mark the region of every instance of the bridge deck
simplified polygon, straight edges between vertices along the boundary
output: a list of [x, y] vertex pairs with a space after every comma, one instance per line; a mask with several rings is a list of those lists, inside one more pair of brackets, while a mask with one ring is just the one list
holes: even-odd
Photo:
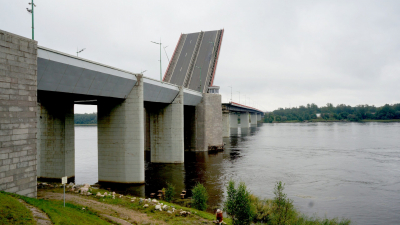
[[[47, 91], [67, 93], [100, 97], [126, 98], [136, 83], [137, 81], [136, 74], [109, 66], [80, 58], [50, 49], [43, 47], [38, 47], [38, 91]], [[143, 93], [144, 101], [167, 103], [171, 103], [179, 92], [179, 86], [172, 84], [163, 82], [149, 78], [144, 77]], [[202, 100], [202, 93], [184, 88], [184, 105], [196, 105]]]
[[208, 91], [208, 87], [212, 85], [213, 79], [215, 74], [220, 48], [222, 41], [223, 30], [217, 30], [213, 31], [185, 34], [182, 34], [179, 40], [173, 56], [164, 77], [164, 81], [178, 85], [182, 85], [187, 88], [205, 93]]

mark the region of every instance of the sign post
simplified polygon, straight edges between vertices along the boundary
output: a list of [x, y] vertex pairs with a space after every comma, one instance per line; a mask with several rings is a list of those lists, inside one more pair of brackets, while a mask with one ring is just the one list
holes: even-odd
[[64, 208], [65, 206], [65, 185], [67, 182], [67, 176], [61, 178], [62, 180], [62, 184], [64, 184]]

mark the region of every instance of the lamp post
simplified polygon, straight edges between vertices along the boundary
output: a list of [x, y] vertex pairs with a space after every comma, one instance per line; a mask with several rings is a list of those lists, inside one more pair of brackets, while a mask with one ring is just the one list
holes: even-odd
[[200, 80], [199, 91], [202, 92], [201, 87], [202, 84], [201, 81], [202, 83], [201, 78], [201, 67], [195, 66], [196, 68], [200, 69]]
[[165, 46], [164, 49], [166, 56], [168, 60], [169, 63], [169, 58], [167, 54], [166, 49], [168, 46]]
[[160, 45], [160, 81], [162, 81], [162, 70], [161, 55], [161, 47], [162, 43], [161, 42], [161, 38], [159, 43], [151, 41], [152, 43]]
[[231, 97], [230, 102], [232, 102], [232, 86], [227, 86], [231, 88]]
[[77, 56], [78, 58], [78, 54], [84, 51], [86, 49], [84, 48], [80, 50], [79, 51], [77, 46], [77, 51], [76, 54], [77, 52]]
[[33, 1], [33, 0], [30, 1], [32, 2], [27, 4], [31, 5], [31, 9], [26, 8], [28, 12], [32, 14], [32, 40], [34, 40], [34, 7], [36, 7], [36, 6]]

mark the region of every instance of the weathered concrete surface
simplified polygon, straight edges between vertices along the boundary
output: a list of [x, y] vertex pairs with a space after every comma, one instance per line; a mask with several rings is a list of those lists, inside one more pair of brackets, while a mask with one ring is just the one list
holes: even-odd
[[251, 126], [254, 127], [258, 126], [257, 125], [257, 121], [258, 121], [257, 117], [257, 113], [250, 113]]
[[151, 146], [150, 141], [150, 116], [145, 107], [144, 110], [144, 132], [145, 130], [144, 139], [144, 144], [145, 142], [144, 149], [146, 151], [150, 151]]
[[100, 99], [98, 103], [98, 167], [99, 182], [134, 183], [144, 183], [144, 118], [143, 95], [143, 82], [142, 75], [137, 75], [137, 82], [130, 93], [125, 100], [109, 99]]
[[257, 113], [257, 121], [261, 121], [260, 122], [262, 121], [262, 117], [261, 113]]
[[230, 137], [230, 113], [228, 112], [223, 112], [222, 117], [223, 121], [222, 119], [223, 127], [223, 137]]
[[23, 37], [0, 30], [0, 190], [19, 194], [31, 197], [36, 197], [36, 150], [36, 112], [37, 96], [36, 92], [37, 88], [37, 42]]
[[231, 111], [229, 115], [230, 125], [230, 135], [238, 135], [238, 118], [239, 118], [238, 114], [232, 112]]
[[43, 96], [39, 93], [38, 100], [38, 128], [37, 157], [38, 163], [37, 174], [38, 178], [49, 179], [60, 179], [65, 176], [72, 179], [75, 175], [75, 145], [74, 122], [74, 104], [73, 100], [66, 98], [62, 98], [60, 95], [54, 96], [49, 95]]
[[156, 163], [184, 163], [184, 106], [184, 100], [183, 89], [180, 87], [180, 91], [171, 104], [153, 104], [148, 109], [150, 117], [150, 134], [151, 156], [151, 162]]
[[222, 114], [221, 99], [221, 95], [215, 94], [203, 93], [203, 98], [201, 102], [195, 107], [194, 118], [192, 117], [191, 121], [190, 126], [195, 126], [190, 130], [192, 131], [191, 136], [192, 137], [187, 139], [192, 141], [188, 144], [191, 150], [198, 151], [203, 151], [214, 150], [223, 148], [223, 131]]
[[247, 112], [241, 112], [240, 115], [240, 127], [242, 128], [246, 128], [250, 127], [249, 118], [249, 113]]

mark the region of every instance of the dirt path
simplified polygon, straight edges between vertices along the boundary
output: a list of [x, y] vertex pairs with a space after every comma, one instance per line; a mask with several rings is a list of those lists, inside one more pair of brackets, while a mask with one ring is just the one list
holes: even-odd
[[[141, 224], [154, 225], [159, 224], [161, 225], [168, 224], [163, 221], [158, 221], [153, 219], [149, 217], [144, 213], [139, 212], [122, 207], [114, 205], [103, 203], [73, 194], [66, 194], [66, 201], [71, 203], [85, 206], [93, 210], [98, 212], [101, 216], [120, 224]], [[61, 193], [46, 192], [45, 190], [38, 190], [38, 199], [44, 199], [63, 200], [63, 194]]]
[[18, 201], [25, 205], [32, 213], [33, 217], [36, 222], [36, 224], [41, 225], [51, 225], [53, 224], [49, 218], [46, 213], [43, 212], [37, 208], [31, 205], [20, 199], [18, 199]]

